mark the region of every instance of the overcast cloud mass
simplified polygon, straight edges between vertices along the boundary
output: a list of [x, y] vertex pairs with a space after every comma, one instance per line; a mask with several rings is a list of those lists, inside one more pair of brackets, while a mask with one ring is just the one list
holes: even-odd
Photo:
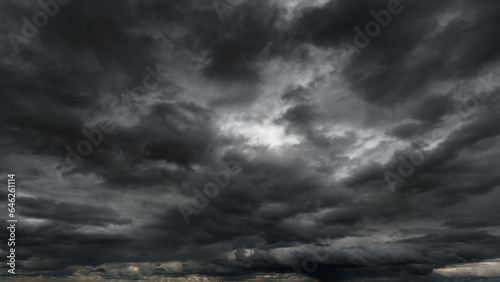
[[[50, 281], [151, 279], [162, 281], [288, 281], [500, 281], [500, 176], [497, 165], [500, 159], [500, 1], [490, 0], [399, 0], [267, 0], [110, 0], [100, 1], [60, 0], [1, 1], [1, 80], [0, 127], [2, 219], [7, 220], [7, 173], [16, 174], [16, 275], [8, 273], [4, 262], [0, 279]], [[7, 262], [9, 229], [6, 222], [0, 233], [1, 254]]]

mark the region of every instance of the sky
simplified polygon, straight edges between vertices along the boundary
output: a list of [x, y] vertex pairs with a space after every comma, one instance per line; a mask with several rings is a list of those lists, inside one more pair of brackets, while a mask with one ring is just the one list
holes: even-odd
[[[16, 174], [15, 275], [4, 262], [0, 281], [91, 281], [96, 280], [215, 281], [500, 281], [500, 175], [496, 166], [500, 158], [500, 69], [500, 1], [360, 0], [266, 0], [117, 0], [95, 1], [64, 0], [18, 1], [0, 2], [0, 51], [1, 55], [0, 152], [2, 219], [8, 219], [7, 174]], [[9, 229], [0, 228], [0, 253], [7, 262]]]

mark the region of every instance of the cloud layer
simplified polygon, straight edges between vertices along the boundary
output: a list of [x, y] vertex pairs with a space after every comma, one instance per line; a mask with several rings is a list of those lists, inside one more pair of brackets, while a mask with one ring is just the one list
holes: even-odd
[[[15, 172], [18, 184], [18, 270], [22, 280], [39, 275], [73, 279], [160, 277], [210, 277], [215, 280], [310, 279], [321, 281], [372, 279], [446, 279], [456, 274], [473, 278], [499, 276], [488, 263], [500, 257], [499, 176], [496, 165], [500, 156], [499, 142], [500, 26], [498, 1], [301, 1], [179, 1], [141, 0], [88, 2], [78, 0], [54, 2], [49, 8], [36, 2], [6, 1], [2, 5], [2, 100], [0, 110], [2, 176]], [[36, 27], [36, 12], [49, 13], [47, 22], [31, 34], [23, 17]], [[380, 27], [375, 36], [366, 35], [375, 24]], [[7, 244], [2, 238], [2, 255], [7, 253]]]

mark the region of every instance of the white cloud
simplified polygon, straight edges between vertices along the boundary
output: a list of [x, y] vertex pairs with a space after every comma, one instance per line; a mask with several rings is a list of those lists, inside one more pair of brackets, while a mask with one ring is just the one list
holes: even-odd
[[490, 278], [495, 277], [500, 278], [500, 259], [495, 259], [476, 263], [467, 263], [448, 266], [443, 268], [435, 269], [434, 273], [447, 277], [464, 276], [488, 277]]

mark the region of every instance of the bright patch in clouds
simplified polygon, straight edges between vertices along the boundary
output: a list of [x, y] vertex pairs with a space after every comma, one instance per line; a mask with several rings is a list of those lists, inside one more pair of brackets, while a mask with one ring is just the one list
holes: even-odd
[[500, 259], [495, 259], [493, 260], [485, 261], [477, 263], [468, 263], [456, 265], [448, 266], [444, 268], [435, 269], [434, 273], [444, 276], [450, 277], [457, 276], [464, 276], [487, 277], [495, 277], [500, 278]]
[[228, 121], [221, 126], [221, 131], [225, 134], [234, 135], [238, 136], [239, 135], [243, 136], [248, 139], [248, 145], [261, 145], [273, 148], [292, 145], [300, 142], [299, 138], [295, 136], [285, 134], [283, 127], [274, 124], [269, 121], [264, 121], [263, 123], [259, 123], [250, 121]]

